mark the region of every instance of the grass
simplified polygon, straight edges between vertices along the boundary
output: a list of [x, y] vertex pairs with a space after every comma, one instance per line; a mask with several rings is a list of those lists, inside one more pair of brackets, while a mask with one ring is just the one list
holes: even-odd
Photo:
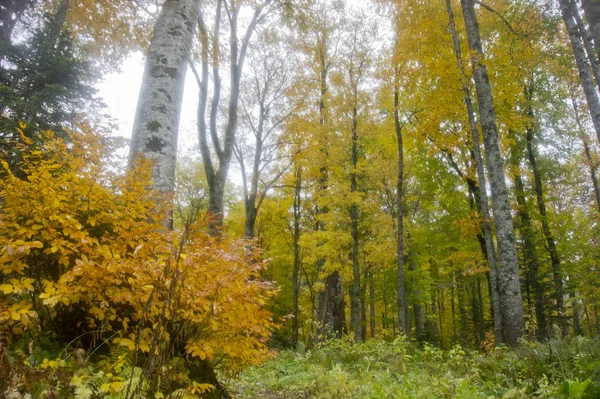
[[250, 369], [227, 383], [234, 398], [384, 398], [483, 398], [567, 398], [600, 399], [600, 338], [571, 337], [540, 343], [526, 341], [517, 349], [498, 348], [489, 353], [470, 351], [457, 346], [449, 350], [443, 350], [427, 345], [420, 347], [401, 338], [391, 342], [354, 343], [349, 339], [329, 341], [312, 350], [284, 351], [276, 358], [259, 367]]

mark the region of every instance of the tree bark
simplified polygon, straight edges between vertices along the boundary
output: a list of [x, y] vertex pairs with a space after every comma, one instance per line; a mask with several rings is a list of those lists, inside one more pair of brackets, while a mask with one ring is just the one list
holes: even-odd
[[425, 328], [424, 311], [421, 298], [421, 292], [419, 288], [418, 289], [417, 276], [418, 276], [416, 263], [413, 256], [409, 256], [409, 269], [413, 275], [413, 285], [412, 295], [414, 298], [413, 309], [415, 324], [415, 337], [419, 342], [423, 342], [425, 339]]
[[598, 53], [600, 50], [600, 0], [582, 0], [582, 5], [588, 24], [590, 28], [590, 32], [595, 46], [596, 51], [596, 55], [598, 58]]
[[543, 233], [547, 243], [547, 249], [550, 256], [553, 275], [554, 288], [555, 290], [554, 295], [556, 302], [556, 308], [558, 315], [558, 319], [563, 335], [566, 334], [566, 322], [564, 304], [564, 299], [563, 278], [560, 260], [555, 240], [550, 227], [547, 213], [541, 174], [536, 161], [537, 153], [534, 143], [534, 134], [536, 123], [532, 105], [533, 95], [533, 82], [526, 89], [525, 96], [527, 103], [527, 110], [529, 122], [526, 128], [527, 152], [529, 163], [533, 172], [535, 193], [538, 207], [540, 214]]
[[[174, 187], [179, 120], [189, 53], [200, 9], [200, 2], [196, 0], [165, 0], [153, 31], [153, 35], [147, 56], [144, 75], [136, 112], [129, 156], [129, 167], [133, 166], [137, 157], [141, 154], [155, 162], [152, 175], [154, 189], [165, 194], [173, 195]], [[230, 398], [229, 394], [223, 389], [217, 380], [212, 366], [208, 360], [203, 360], [199, 365], [201, 377], [217, 387], [216, 395], [221, 398]]]
[[344, 292], [341, 274], [336, 270], [327, 276], [325, 284], [325, 293], [323, 309], [324, 313], [322, 318], [324, 326], [324, 334], [331, 334], [338, 338], [341, 338], [345, 316], [344, 309]]
[[592, 40], [580, 14], [576, 3], [573, 1], [569, 4], [571, 4], [571, 12], [575, 19], [588, 59], [594, 78], [597, 87], [600, 89], [600, 67], [598, 61], [598, 57]]
[[373, 272], [368, 272], [369, 294], [369, 315], [370, 329], [371, 339], [375, 339], [376, 333], [376, 327], [375, 304], [375, 294], [374, 279]]
[[293, 207], [294, 219], [293, 242], [294, 262], [292, 278], [293, 292], [293, 310], [292, 331], [292, 341], [294, 345], [297, 345], [299, 336], [299, 303], [300, 281], [300, 270], [301, 264], [300, 251], [300, 247], [299, 243], [300, 239], [300, 223], [302, 171], [301, 167], [296, 166], [295, 175], [295, 186]]
[[499, 345], [504, 342], [502, 322], [502, 314], [500, 306], [500, 298], [497, 278], [496, 251], [493, 240], [492, 225], [490, 214], [487, 192], [487, 185], [484, 168], [484, 162], [481, 153], [481, 147], [475, 118], [475, 114], [471, 98], [471, 94], [463, 62], [459, 39], [456, 28], [454, 15], [450, 0], [446, 0], [446, 6], [449, 18], [454, 50], [462, 80], [463, 100], [466, 106], [469, 125], [470, 135], [472, 142], [474, 159], [476, 167], [480, 210], [483, 218], [483, 230], [485, 242], [486, 258], [490, 269], [489, 276], [491, 290], [490, 295], [493, 311], [495, 344]]
[[[327, 48], [326, 32], [322, 32], [323, 38], [319, 48], [317, 49], [320, 68], [319, 79], [320, 90], [319, 105], [319, 124], [321, 128], [320, 135], [324, 134], [324, 127], [327, 121], [327, 103], [326, 98], [328, 91], [328, 72], [329, 68]], [[322, 163], [319, 168], [318, 189], [318, 198], [323, 198], [328, 188], [328, 155], [327, 142], [326, 138], [320, 137], [320, 150], [323, 157]], [[328, 321], [325, 315], [333, 312], [326, 309], [327, 284], [325, 284], [325, 290], [320, 289], [318, 293], [318, 305], [319, 319], [323, 330], [332, 329], [334, 328], [332, 324], [328, 325]], [[329, 212], [327, 205], [321, 206], [317, 205], [317, 220], [316, 231], [325, 231], [325, 224], [322, 217]], [[325, 258], [321, 258], [317, 260], [317, 270], [319, 275], [319, 279], [322, 279]], [[341, 329], [338, 334], [341, 336]], [[334, 287], [331, 283], [329, 287]]]
[[584, 91], [593, 124], [597, 137], [600, 143], [600, 102], [596, 87], [584, 48], [581, 35], [573, 15], [570, 0], [559, 0], [562, 16], [567, 30], [578, 69], [580, 78], [580, 82]]
[[[233, 154], [235, 135], [238, 124], [238, 109], [241, 77], [244, 63], [249, 43], [264, 10], [273, 0], [266, 0], [256, 6], [240, 43], [238, 36], [238, 18], [242, 5], [241, 1], [234, 5], [231, 10], [227, 10], [230, 28], [229, 35], [229, 97], [227, 109], [227, 116], [224, 129], [222, 143], [218, 133], [217, 123], [221, 86], [221, 79], [219, 75], [219, 34], [223, 0], [218, 0], [215, 17], [215, 29], [212, 48], [216, 58], [212, 60], [213, 66], [213, 96], [209, 118], [209, 124], [207, 129], [206, 114], [208, 102], [208, 83], [209, 33], [202, 14], [199, 15], [198, 22], [201, 35], [202, 55], [202, 71], [201, 76], [196, 76], [200, 89], [197, 116], [197, 121], [200, 149], [209, 189], [209, 201], [208, 212], [211, 217], [209, 228], [212, 235], [217, 235], [222, 226], [224, 213], [224, 196], [227, 177]], [[218, 166], [213, 163], [209, 146], [209, 136], [218, 161]]]
[[351, 323], [355, 341], [359, 342], [363, 340], [361, 322], [361, 311], [362, 307], [361, 298], [361, 277], [359, 261], [359, 240], [358, 223], [359, 211], [355, 196], [357, 192], [357, 172], [356, 170], [358, 162], [358, 120], [357, 87], [354, 86], [354, 101], [352, 110], [351, 157], [350, 189], [353, 196], [350, 210], [352, 245], [352, 255], [353, 275], [352, 296]]
[[409, 336], [410, 332], [408, 326], [408, 303], [406, 299], [406, 288], [404, 266], [404, 243], [403, 220], [403, 200], [404, 162], [403, 147], [402, 126], [400, 122], [399, 108], [399, 72], [397, 66], [394, 71], [395, 76], [394, 91], [394, 124], [397, 141], [398, 159], [398, 173], [397, 182], [396, 207], [396, 216], [397, 238], [396, 249], [397, 271], [397, 311], [399, 332]]
[[193, 38], [199, 11], [199, 2], [195, 0], [166, 0], [154, 28], [153, 35], [147, 56], [145, 70], [134, 122], [129, 158], [129, 167], [133, 166], [139, 153], [155, 162], [153, 169], [152, 178], [155, 190], [172, 195], [174, 190], [175, 170], [180, 113], [189, 51]]
[[585, 130], [582, 123], [576, 98], [572, 90], [571, 93], [571, 101], [577, 126], [578, 134], [579, 137], [582, 142], [592, 181], [594, 190], [594, 195], [596, 202], [597, 208], [600, 213], [600, 185], [596, 174], [598, 166], [598, 162], [593, 159], [590, 149], [587, 134], [586, 136]]
[[520, 168], [520, 160], [522, 156], [522, 152], [519, 147], [519, 143], [515, 137], [510, 160], [512, 170], [514, 185], [514, 190], [517, 203], [517, 215], [520, 222], [518, 226], [522, 240], [523, 258], [526, 270], [525, 273], [525, 280], [527, 287], [533, 289], [534, 305], [537, 324], [537, 338], [541, 341], [545, 340], [548, 336], [548, 325], [546, 317], [546, 305], [544, 297], [544, 287], [541, 282], [540, 271], [540, 262], [535, 250], [535, 239], [530, 214], [528, 208], [523, 181]]
[[500, 149], [499, 138], [492, 93], [480, 38], [479, 28], [474, 7], [473, 0], [460, 0], [467, 31], [469, 47], [473, 53], [471, 60], [477, 95], [489, 176], [491, 184], [492, 208], [496, 223], [496, 233], [498, 245], [498, 281], [505, 342], [509, 345], [517, 345], [524, 332], [525, 325], [521, 290], [519, 276], [519, 269], [515, 241], [513, 224], [504, 171], [504, 163]]

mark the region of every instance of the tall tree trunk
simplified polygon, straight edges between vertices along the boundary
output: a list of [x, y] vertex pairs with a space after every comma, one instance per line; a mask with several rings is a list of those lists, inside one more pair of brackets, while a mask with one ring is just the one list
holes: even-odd
[[[332, 333], [337, 337], [341, 337], [344, 324], [344, 294], [342, 277], [338, 270], [328, 274], [325, 280], [325, 290], [320, 290], [318, 294], [318, 303], [319, 319], [323, 332]], [[329, 142], [326, 136], [327, 112], [328, 78], [329, 66], [327, 40], [323, 39], [317, 55], [319, 60], [320, 72], [319, 76], [320, 94], [319, 101], [320, 149], [322, 156], [322, 162], [319, 169], [318, 188], [318, 197], [322, 199], [327, 195], [329, 177], [328, 160], [329, 154], [328, 150]], [[321, 204], [317, 209], [317, 231], [325, 231], [326, 227], [323, 218], [329, 211], [328, 206]], [[321, 258], [316, 261], [319, 276], [323, 275], [325, 259]], [[326, 38], [327, 32], [322, 32]]]
[[152, 175], [152, 180], [156, 190], [170, 194], [174, 192], [175, 169], [180, 112], [188, 61], [188, 54], [193, 38], [199, 11], [199, 2], [195, 0], [166, 0], [154, 28], [153, 34], [146, 60], [145, 70], [134, 122], [128, 163], [132, 167], [138, 155], [142, 154], [155, 162]]
[[535, 193], [538, 207], [540, 214], [543, 233], [547, 243], [547, 249], [550, 255], [555, 292], [556, 308], [558, 315], [559, 324], [564, 334], [566, 334], [566, 324], [564, 304], [563, 278], [559, 255], [554, 237], [550, 228], [545, 201], [541, 174], [536, 161], [537, 152], [533, 142], [536, 123], [532, 105], [533, 97], [533, 81], [526, 90], [525, 95], [527, 102], [527, 110], [529, 122], [526, 128], [527, 152], [529, 163], [533, 172]]
[[361, 311], [362, 307], [361, 298], [361, 277], [359, 261], [359, 240], [358, 223], [359, 211], [355, 196], [357, 192], [357, 172], [356, 170], [358, 162], [358, 115], [356, 86], [355, 88], [353, 109], [352, 107], [351, 157], [350, 190], [353, 196], [350, 210], [351, 224], [352, 248], [353, 281], [352, 288], [351, 324], [354, 335], [354, 339], [358, 342], [363, 340], [361, 322]]
[[492, 206], [496, 224], [496, 233], [498, 245], [498, 281], [505, 342], [509, 345], [517, 345], [524, 332], [525, 324], [519, 274], [519, 270], [511, 211], [506, 184], [504, 170], [504, 163], [501, 153], [492, 93], [480, 38], [479, 28], [474, 7], [473, 0], [460, 0], [467, 31], [469, 46], [473, 54], [471, 59], [477, 95], [489, 176], [491, 184]]
[[[326, 140], [322, 140], [320, 151], [323, 157], [322, 164], [319, 169], [318, 188], [317, 198], [321, 198], [325, 196], [328, 188], [328, 170], [327, 165], [328, 153]], [[327, 93], [327, 69], [325, 55], [322, 53], [321, 62], [321, 79], [320, 84], [321, 86], [319, 110], [320, 114], [320, 124], [322, 128], [325, 125], [326, 119], [326, 102], [325, 98]], [[331, 324], [327, 326], [328, 322], [332, 320], [327, 320], [326, 315], [328, 311], [326, 308], [326, 295], [327, 283], [323, 289], [321, 283], [317, 296], [318, 321], [321, 323], [321, 329], [323, 330], [334, 328]], [[316, 211], [317, 217], [316, 230], [321, 232], [325, 230], [325, 224], [323, 218], [328, 212], [328, 207], [324, 205], [319, 207], [318, 203]], [[325, 259], [321, 257], [317, 261], [317, 269], [319, 280], [323, 279]], [[317, 335], [317, 343], [319, 340], [319, 332]], [[318, 244], [323, 246], [323, 243]], [[341, 329], [339, 333], [341, 336]]]
[[336, 270], [327, 276], [325, 284], [325, 294], [323, 310], [324, 310], [323, 321], [325, 334], [332, 334], [341, 339], [345, 317], [344, 308], [344, 292], [341, 274]]
[[409, 336], [410, 332], [408, 325], [408, 303], [406, 297], [406, 288], [404, 266], [404, 249], [403, 214], [403, 198], [404, 164], [403, 147], [402, 126], [400, 122], [399, 108], [399, 73], [398, 68], [395, 68], [394, 101], [394, 113], [395, 131], [397, 140], [398, 160], [398, 171], [397, 184], [396, 207], [397, 243], [396, 249], [397, 265], [397, 312], [399, 332]]
[[577, 4], [573, 1], [569, 4], [571, 4], [571, 13], [575, 19], [588, 59], [594, 78], [597, 87], [600, 89], [600, 67], [598, 62], [598, 58], [594, 46], [593, 42], [580, 14]]
[[414, 258], [414, 254], [410, 253], [408, 261], [408, 267], [412, 275], [412, 286], [413, 288], [411, 293], [414, 300], [413, 307], [413, 311], [415, 323], [415, 338], [421, 342], [425, 340], [425, 329], [424, 310], [422, 305], [421, 292], [419, 288], [418, 279], [417, 266]]
[[544, 295], [545, 290], [539, 274], [540, 264], [535, 248], [535, 239], [529, 211], [525, 195], [525, 191], [520, 169], [520, 161], [522, 154], [515, 137], [515, 145], [513, 145], [510, 161], [512, 169], [515, 195], [518, 207], [517, 214], [520, 222], [518, 226], [521, 235], [523, 250], [523, 256], [526, 269], [525, 278], [527, 286], [533, 288], [534, 302], [534, 306], [537, 324], [537, 338], [541, 341], [545, 340], [548, 335], [548, 324], [546, 318], [546, 305]]
[[460, 328], [459, 335], [459, 342], [464, 345], [468, 342], [468, 337], [469, 335], [467, 323], [466, 300], [465, 296], [466, 294], [465, 280], [464, 276], [461, 272], [457, 271], [455, 274], [455, 281], [457, 296]]
[[369, 294], [369, 316], [370, 328], [371, 340], [375, 339], [376, 335], [376, 327], [375, 304], [375, 294], [374, 279], [373, 272], [368, 272]]
[[583, 88], [588, 105], [588, 107], [597, 137], [600, 143], [600, 102], [595, 84], [582, 41], [581, 35], [573, 15], [570, 0], [559, 0], [562, 16], [565, 23], [578, 69], [580, 78], [580, 82]]
[[[174, 189], [175, 171], [179, 122], [185, 77], [187, 69], [189, 52], [192, 43], [200, 9], [200, 2], [196, 0], [165, 0], [153, 31], [153, 35], [147, 55], [144, 75], [140, 92], [133, 129], [129, 157], [129, 167], [133, 166], [137, 157], [141, 154], [155, 162], [152, 175], [154, 189], [166, 194], [173, 195]], [[212, 365], [205, 359], [200, 366], [202, 378], [216, 387], [218, 397], [224, 398], [230, 397], [217, 380]]]
[[295, 175], [295, 186], [293, 207], [294, 219], [293, 244], [294, 258], [293, 272], [292, 276], [293, 294], [293, 309], [292, 332], [292, 343], [297, 346], [299, 335], [298, 331], [299, 327], [299, 303], [300, 281], [300, 273], [301, 263], [299, 239], [300, 241], [300, 222], [301, 200], [301, 196], [302, 170], [300, 166], [296, 166]]
[[584, 10], [585, 16], [587, 20], [592, 38], [595, 45], [596, 53], [597, 58], [600, 51], [600, 0], [582, 0], [582, 6]]
[[361, 286], [360, 302], [361, 304], [361, 341], [364, 342], [366, 341], [367, 329], [367, 301], [366, 294], [367, 290], [369, 273], [365, 270], [363, 273], [363, 283]]
[[594, 190], [594, 194], [598, 210], [600, 213], [600, 185], [596, 174], [598, 166], [598, 162], [593, 159], [590, 149], [587, 137], [579, 114], [577, 101], [574, 93], [571, 90], [571, 100], [575, 118], [577, 125], [578, 135], [582, 142], [584, 149], [584, 151], [589, 168]]
[[476, 125], [475, 114], [471, 98], [471, 94], [462, 59], [460, 44], [450, 0], [446, 0], [446, 5], [449, 18], [454, 50], [462, 81], [463, 99], [466, 107], [473, 148], [473, 153], [476, 166], [480, 208], [483, 219], [483, 229], [485, 241], [486, 257], [490, 270], [489, 275], [491, 291], [490, 292], [490, 299], [493, 309], [495, 345], [499, 345], [504, 342], [503, 331], [502, 314], [500, 306], [500, 298], [497, 274], [496, 256], [496, 252], [493, 240], [492, 226], [487, 193], [487, 184], [484, 169], [484, 162], [481, 153], [481, 149], [478, 130]]

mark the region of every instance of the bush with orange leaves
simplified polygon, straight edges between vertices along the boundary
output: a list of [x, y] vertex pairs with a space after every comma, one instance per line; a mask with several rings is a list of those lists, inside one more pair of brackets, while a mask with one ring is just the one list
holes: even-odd
[[[42, 132], [35, 145], [24, 136], [15, 146], [22, 160], [16, 170], [3, 161], [0, 176], [0, 336], [5, 347], [16, 339], [25, 338], [35, 346], [44, 335], [62, 343], [74, 342], [88, 352], [104, 342], [130, 352], [133, 361], [150, 379], [160, 373], [160, 386], [180, 387], [193, 382], [198, 370], [205, 369], [207, 364], [218, 364], [221, 369], [235, 371], [244, 366], [256, 364], [268, 357], [266, 342], [275, 326], [270, 313], [262, 306], [277, 290], [272, 284], [261, 280], [260, 272], [265, 265], [257, 251], [249, 249], [247, 244], [228, 239], [224, 236], [212, 237], [208, 234], [205, 221], [200, 220], [171, 232], [160, 223], [168, 217], [168, 208], [150, 188], [151, 165], [142, 159], [132, 173], [120, 174], [106, 164], [109, 152], [106, 141], [83, 128], [77, 133], [71, 133], [69, 142], [54, 137], [51, 132]], [[146, 386], [146, 390], [160, 391], [158, 387]], [[125, 389], [123, 384], [116, 384], [114, 390]]]

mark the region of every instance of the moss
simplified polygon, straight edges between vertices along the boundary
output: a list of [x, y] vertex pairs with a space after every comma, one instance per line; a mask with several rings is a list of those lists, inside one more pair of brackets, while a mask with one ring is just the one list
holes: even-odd
[[147, 123], [147, 129], [151, 132], [158, 132], [158, 131], [162, 126], [158, 121], [154, 120], [153, 120]]

